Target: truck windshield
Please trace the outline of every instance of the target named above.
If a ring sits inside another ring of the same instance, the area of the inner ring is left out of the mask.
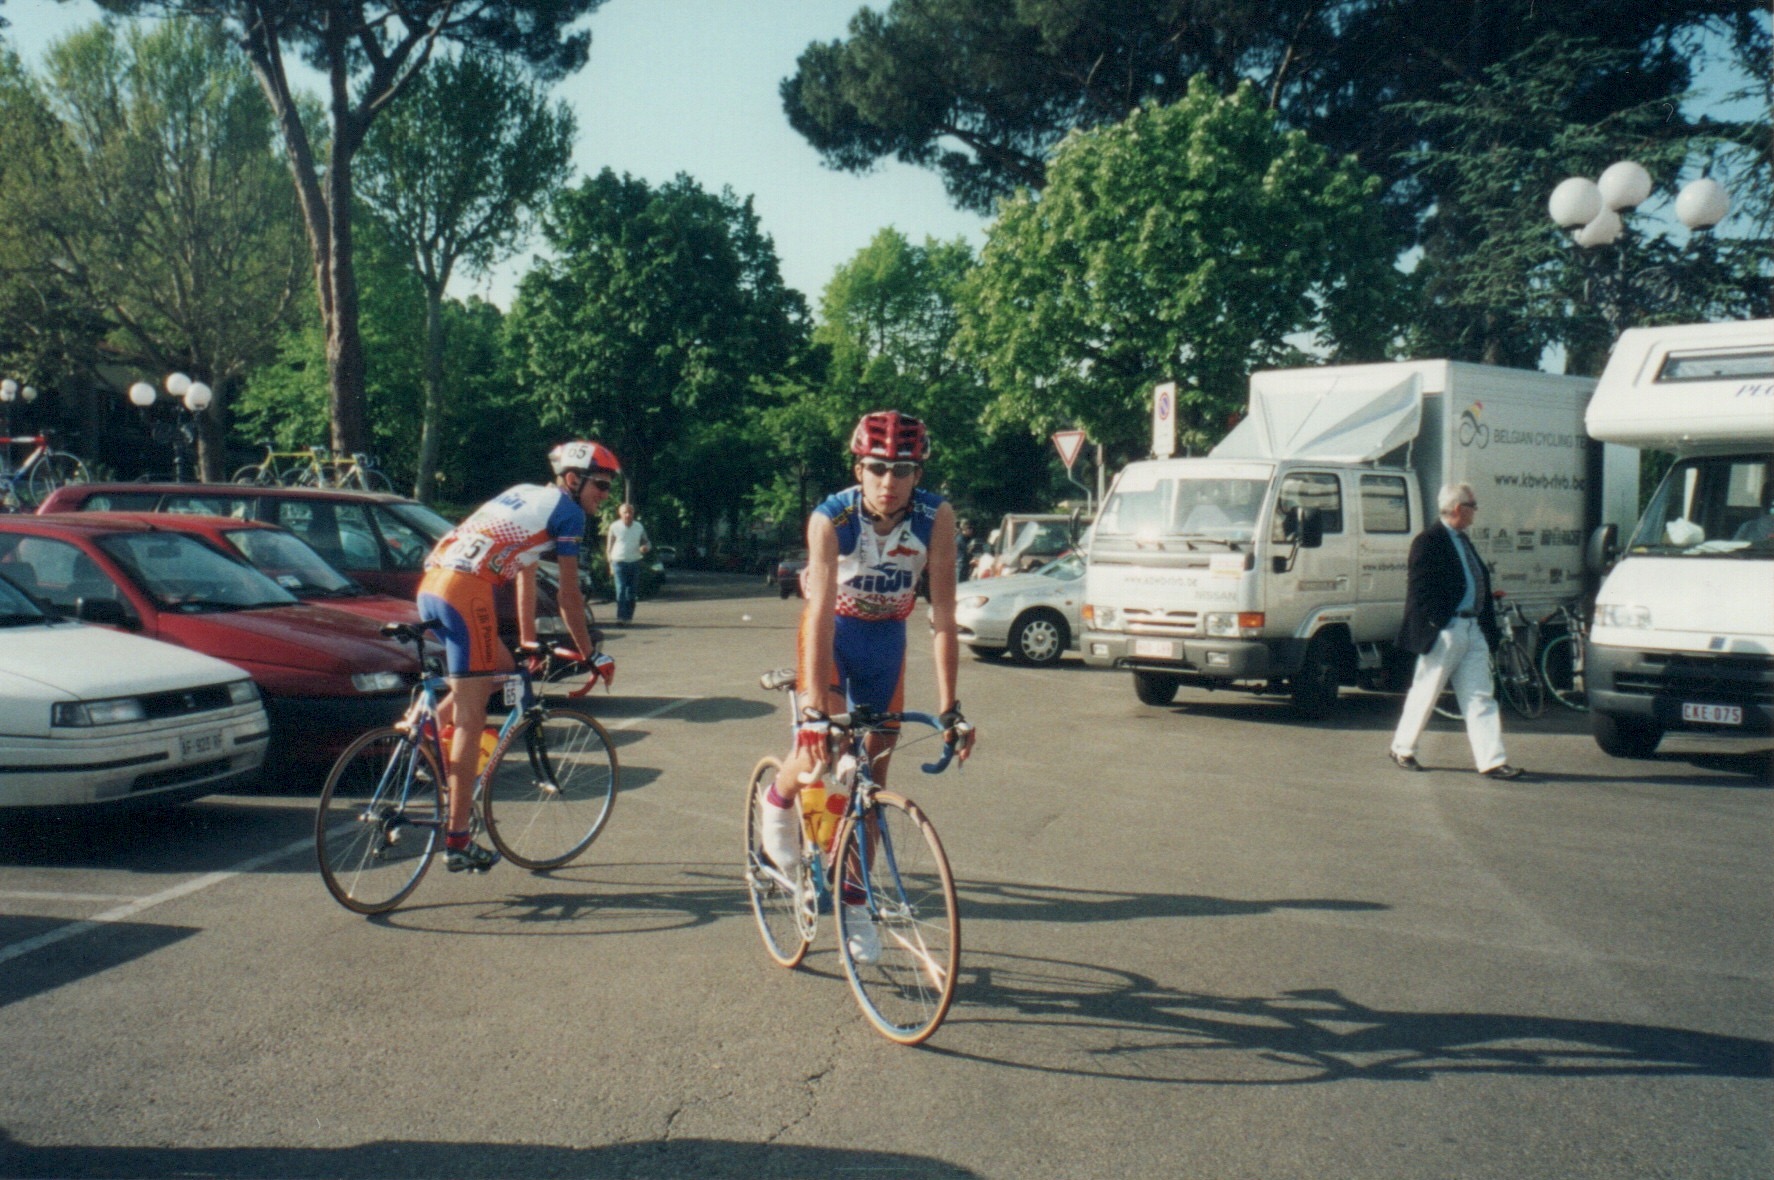
[[[1756,558],[1774,558],[1774,456],[1767,455],[1699,457],[1683,460],[1673,466],[1653,497],[1631,541],[1629,552],[1646,554]]]
[[[1254,536],[1268,480],[1129,471],[1124,473],[1098,519],[1096,537],[1156,543],[1206,541],[1230,544],[1250,542]]]

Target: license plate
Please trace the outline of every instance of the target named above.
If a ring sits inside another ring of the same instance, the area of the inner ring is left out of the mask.
[[[1133,646],[1134,656],[1172,659],[1176,657],[1175,645],[1171,641],[1159,639],[1135,639]]]
[[[515,707],[520,701],[520,680],[514,676],[504,680],[502,698],[504,706]]]
[[[1691,703],[1682,703],[1682,721],[1727,725],[1742,725],[1742,707]]]
[[[187,759],[222,752],[224,745],[223,733],[217,732],[208,734],[190,735],[182,735],[180,739],[182,758]]]

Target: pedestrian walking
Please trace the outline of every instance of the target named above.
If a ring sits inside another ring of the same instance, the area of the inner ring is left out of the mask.
[[[620,505],[618,521],[609,526],[606,535],[606,552],[614,582],[616,602],[616,620],[625,623],[633,620],[642,560],[652,547],[644,526],[637,521],[634,506],[630,501]]]
[[[973,564],[979,553],[981,542],[976,538],[971,520],[962,520],[959,525],[956,546],[957,582],[965,582],[971,577]]]
[[[1507,762],[1488,654],[1500,641],[1487,569],[1466,535],[1479,506],[1469,483],[1444,485],[1438,496],[1439,521],[1414,538],[1409,555],[1404,620],[1398,640],[1399,648],[1419,654],[1414,677],[1389,753],[1394,763],[1408,771],[1424,770],[1415,755],[1418,742],[1438,696],[1450,682],[1464,718],[1475,764],[1482,775],[1499,779],[1519,779],[1525,772]]]

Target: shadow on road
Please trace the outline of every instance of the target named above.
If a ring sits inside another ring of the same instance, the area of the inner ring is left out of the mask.
[[[1201,1085],[1274,1085],[1346,1081],[1423,1081],[1441,1075],[1480,1074],[1547,1078],[1657,1076],[1767,1078],[1774,1067],[1774,1045],[1762,1040],[1625,1022],[1497,1013],[1412,1011],[1368,1007],[1329,988],[1307,988],[1254,997],[1214,995],[1171,987],[1143,975],[1087,964],[1012,955],[967,953],[954,1010],[933,1052],[1037,1072],[1136,1081]],[[1017,1035],[976,1038],[992,1045],[991,1053],[966,1049],[968,1025],[1015,1023]]]
[[[199,933],[195,928],[134,922],[106,924],[106,937],[76,937],[58,941],[53,952],[40,949],[0,969],[0,1008],[126,964]],[[55,935],[69,925],[68,919],[24,916],[0,916],[0,948],[13,948],[44,935]]]
[[[1034,886],[1008,882],[956,880],[964,920],[1066,923],[1091,923],[1166,917],[1216,917],[1260,915],[1283,909],[1347,912],[1385,911],[1391,907],[1376,902],[1338,899],[1234,899],[1195,895],[1146,894],[1061,887]]]
[[[132,811],[24,815],[0,818],[0,866],[88,867],[171,874],[212,871],[234,864],[252,853],[313,832],[316,803],[311,799],[288,802],[236,802],[223,795],[187,804]],[[265,866],[259,872],[313,871],[312,863],[291,858]]]
[[[683,1176],[709,1178],[762,1178],[828,1176],[861,1173],[884,1177],[911,1177],[962,1180],[978,1173],[926,1156],[835,1147],[795,1146],[694,1138],[582,1148],[524,1144],[387,1140],[329,1148],[235,1147],[209,1148],[26,1145],[0,1130],[0,1176],[117,1177],[158,1176],[205,1176],[303,1178],[383,1178],[455,1176],[540,1177],[586,1177]]]

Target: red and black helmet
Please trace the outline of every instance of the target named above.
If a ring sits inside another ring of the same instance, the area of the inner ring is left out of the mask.
[[[550,464],[557,476],[569,471],[585,474],[599,470],[620,474],[621,466],[615,454],[600,443],[588,440],[577,440],[554,447],[549,454]]]
[[[892,410],[869,413],[860,419],[852,435],[850,449],[855,456],[924,462],[929,450],[927,432],[921,420]]]

